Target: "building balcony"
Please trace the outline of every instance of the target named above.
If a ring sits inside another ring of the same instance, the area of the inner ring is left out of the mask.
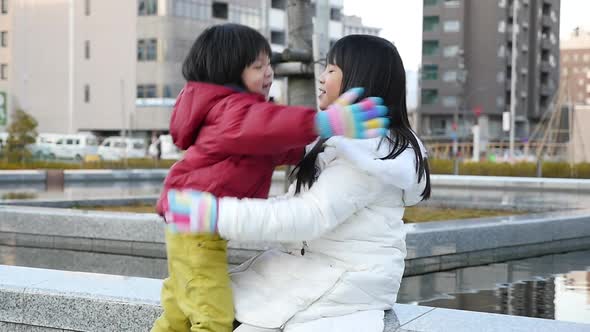
[[[553,24],[553,23],[549,15],[543,15],[542,18],[542,25],[547,27],[551,27]]]
[[[550,84],[541,84],[540,89],[540,94],[543,96],[551,96],[553,92],[553,89],[548,85]]]
[[[551,64],[550,66],[549,61],[545,60],[546,61],[541,61],[541,63],[540,67],[542,72],[550,72],[551,70]]]
[[[553,48],[553,46],[549,38],[543,38],[541,42],[541,46],[544,50],[545,49],[549,50]]]

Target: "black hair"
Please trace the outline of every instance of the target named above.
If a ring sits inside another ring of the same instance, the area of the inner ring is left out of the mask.
[[[338,66],[342,70],[343,76],[340,94],[354,87],[364,87],[364,96],[374,96],[383,98],[385,104],[389,109],[390,126],[389,128],[390,134],[382,139],[381,144],[385,141],[391,146],[390,153],[382,159],[395,159],[410,146],[414,150],[416,170],[419,183],[425,176],[427,185],[422,193],[422,200],[429,199],[431,193],[429,164],[427,159],[422,154],[419,142],[411,127],[407,114],[406,95],[406,76],[402,60],[396,48],[391,42],[379,37],[367,35],[349,35],[337,41],[330,50],[327,56],[327,63]],[[323,150],[326,139],[320,139],[316,144],[294,169],[290,176],[297,179],[296,192],[300,192],[302,185],[310,187],[316,181],[318,174],[316,159]]]
[[[204,82],[221,85],[233,85],[244,87],[241,76],[245,68],[255,62],[261,52],[271,57],[271,49],[268,42],[261,33],[254,29],[243,25],[235,24],[224,24],[211,26],[201,33],[192,46],[183,64],[182,71],[184,78],[188,81]]]

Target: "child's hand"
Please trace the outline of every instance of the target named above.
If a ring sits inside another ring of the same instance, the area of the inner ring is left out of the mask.
[[[316,127],[318,132],[321,137],[326,138],[333,136],[343,136],[351,138],[372,138],[386,135],[389,127],[388,111],[387,107],[382,105],[383,101],[380,97],[371,97],[364,99],[358,103],[352,104],[364,92],[364,88],[352,88],[340,96],[334,103],[330,105],[326,111],[319,112],[316,118]]]
[[[174,233],[217,233],[217,209],[218,205],[217,198],[210,193],[191,190],[178,191],[176,190],[170,190],[167,195],[169,208],[165,213],[165,217],[169,230]]]

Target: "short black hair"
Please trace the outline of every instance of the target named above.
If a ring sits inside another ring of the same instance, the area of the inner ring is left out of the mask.
[[[237,85],[243,87],[241,76],[244,69],[256,61],[261,52],[271,57],[271,49],[268,42],[261,33],[254,29],[243,25],[235,24],[224,24],[211,26],[201,33],[192,46],[183,64],[182,71],[184,78],[188,81],[206,82],[221,85]]]

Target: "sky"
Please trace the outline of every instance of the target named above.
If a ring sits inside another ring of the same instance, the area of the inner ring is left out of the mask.
[[[382,28],[381,36],[393,42],[397,47],[401,55],[407,70],[418,70],[421,61],[422,11],[423,0],[344,0],[344,13],[348,15],[356,15],[361,17],[365,25]],[[560,32],[561,38],[567,37],[576,26],[587,26],[590,30],[590,0],[561,0],[561,23]],[[479,1],[493,1],[491,0],[475,0]]]

